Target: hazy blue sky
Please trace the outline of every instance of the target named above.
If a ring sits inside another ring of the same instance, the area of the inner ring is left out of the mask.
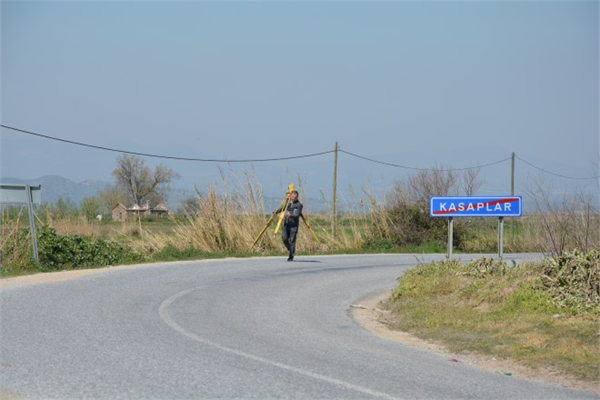
[[[555,173],[578,177],[592,176],[599,159],[599,5],[598,1],[460,2],[50,2],[2,1],[0,7],[1,29],[1,120],[3,125],[98,146],[187,158],[256,159],[287,157],[333,150],[336,140],[342,150],[394,164],[425,168],[443,163],[457,168],[485,164],[508,158],[513,151],[524,160]],[[54,173],[76,181],[97,179],[109,181],[117,154],[38,138],[2,128],[0,175],[32,178]],[[315,196],[319,190],[330,191],[333,154],[299,160],[235,165],[238,172],[253,167],[267,189],[272,183],[285,184],[299,172]],[[411,171],[375,164],[341,153],[339,163],[340,185],[362,185],[367,179],[392,181]],[[218,164],[148,159],[150,166],[160,162],[182,174],[181,184],[195,183],[202,187],[218,178]],[[488,192],[508,193],[510,162],[503,162],[497,172],[482,170]],[[540,174],[536,169],[518,161],[519,176]],[[499,173],[507,179],[498,183]]]

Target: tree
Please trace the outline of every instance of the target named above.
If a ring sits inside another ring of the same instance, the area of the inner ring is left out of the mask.
[[[76,216],[78,213],[78,207],[70,198],[64,199],[60,196],[50,208],[54,214],[55,218],[65,218],[69,216]]]
[[[89,221],[93,220],[100,213],[101,205],[100,200],[94,197],[86,197],[81,200],[80,205],[80,211],[83,216]]]
[[[158,203],[166,201],[167,196],[170,185],[174,179],[179,179],[180,175],[171,169],[161,164],[157,166],[153,171],[145,165],[144,159],[131,155],[122,155],[117,158],[117,166],[112,173],[115,178],[115,185],[117,189],[121,190],[127,194],[129,200],[136,204],[140,205],[146,202]]]
[[[415,174],[408,177],[408,194],[413,201],[424,210],[428,210],[429,204],[429,200],[431,196],[446,196],[456,194],[457,189],[456,186],[460,179],[458,174],[450,168],[436,165],[433,169],[421,170]]]
[[[479,180],[479,176],[480,168],[470,168],[465,171],[460,175],[461,185],[466,196],[473,196],[481,187],[483,183]]]
[[[104,213],[110,214],[113,209],[116,205],[120,203],[124,205],[128,202],[128,197],[125,192],[121,189],[118,188],[114,185],[112,185],[100,191],[98,194],[101,204]]]

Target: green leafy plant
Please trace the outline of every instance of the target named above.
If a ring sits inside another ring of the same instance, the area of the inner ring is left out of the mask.
[[[135,261],[141,261],[143,258],[127,247],[117,242],[103,238],[93,239],[88,237],[77,235],[58,235],[54,229],[45,225],[39,230],[38,241],[40,264],[47,270],[54,270],[87,267],[95,267],[120,264]]]

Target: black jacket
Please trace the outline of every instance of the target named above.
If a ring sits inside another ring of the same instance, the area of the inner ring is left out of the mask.
[[[284,224],[291,227],[296,227],[299,225],[299,221],[301,216],[303,207],[302,203],[298,199],[294,202],[289,202],[287,210],[290,214],[290,216],[285,215]]]
[[[285,215],[284,221],[284,225],[291,227],[295,227],[299,226],[299,222],[302,212],[303,206],[298,199],[294,202],[289,201],[286,211],[290,212],[290,216]],[[274,211],[274,213],[279,213],[283,210],[281,207]]]

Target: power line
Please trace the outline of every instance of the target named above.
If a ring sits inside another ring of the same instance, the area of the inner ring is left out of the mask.
[[[514,156],[518,159],[526,164],[543,172],[549,174],[559,177],[568,179],[585,180],[597,179],[599,177],[575,177],[562,175],[551,172],[532,164],[517,156]]]
[[[405,166],[377,160],[358,155],[338,148],[338,151],[342,152],[351,156],[375,163],[389,166],[399,168],[424,171],[430,171],[439,170],[442,168],[421,168]],[[526,164],[543,172],[559,177],[568,179],[585,180],[597,179],[597,177],[575,177],[557,174],[543,169],[534,165],[519,157],[515,156],[518,159]],[[510,157],[494,162],[486,164],[473,167],[469,167],[450,169],[443,169],[449,171],[457,171],[481,168],[490,166],[505,162],[511,159]]]
[[[120,153],[156,158],[185,161],[225,163],[242,163],[279,161],[314,157],[334,153],[336,150],[332,150],[309,154],[287,157],[260,159],[235,159],[231,160],[223,159],[209,159],[191,158],[145,153],[132,151],[99,146],[81,142],[73,141],[17,128],[1,124],[0,127],[34,136],[79,146]],[[376,160],[343,150],[338,147],[338,151],[359,159],[383,165],[399,168],[423,171],[429,171],[438,170],[441,168],[421,168],[402,165]],[[514,156],[518,159],[528,165],[545,173],[566,179],[585,180],[599,179],[597,177],[575,177],[558,174],[552,172],[541,168],[517,156]],[[512,158],[509,157],[498,161],[478,166],[449,169],[446,171],[457,171],[475,169],[487,167],[508,161]]]
[[[368,161],[380,164],[394,167],[399,168],[415,170],[426,171],[440,170],[442,168],[422,168],[412,167],[390,163],[376,160],[345,151],[341,149],[338,149],[339,151],[354,157],[362,159]],[[456,171],[474,169],[486,167],[501,163],[507,161],[511,159],[511,157],[507,157],[509,158],[504,159],[491,163],[473,167],[469,167],[450,169],[443,169],[446,171]]]
[[[185,161],[207,162],[230,163],[239,163],[262,162],[278,161],[313,157],[333,153],[333,150],[310,154],[287,157],[262,159],[241,159],[237,160],[217,159],[211,159],[189,158],[145,153],[99,146],[81,142],[72,141],[38,133],[24,130],[0,124],[0,127],[23,133],[30,135],[52,140],[75,145],[102,150],[147,157]]]

